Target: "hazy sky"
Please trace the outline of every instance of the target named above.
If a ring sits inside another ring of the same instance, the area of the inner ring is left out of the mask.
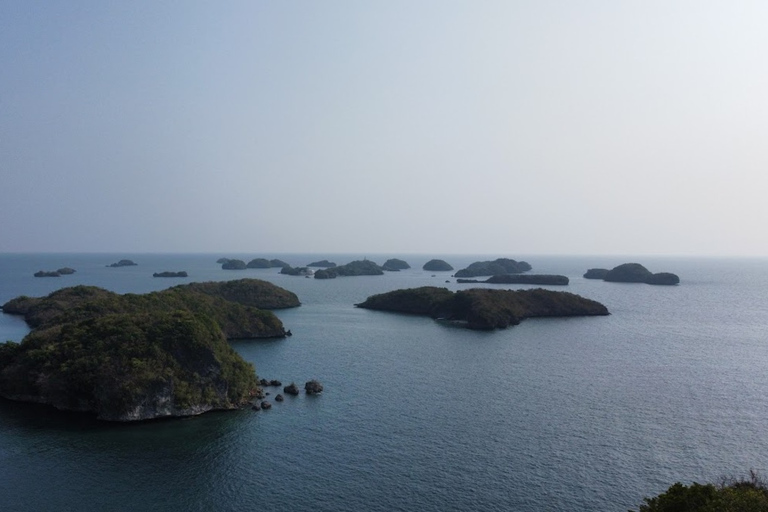
[[[751,1],[385,0],[379,1],[47,1],[3,0],[0,4],[0,252],[53,251],[165,252],[386,252],[391,253],[590,254],[768,255],[768,1]]]

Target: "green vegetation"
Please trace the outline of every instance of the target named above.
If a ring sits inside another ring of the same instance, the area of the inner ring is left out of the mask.
[[[20,344],[10,342],[0,346],[0,395],[17,400],[46,403],[62,409],[95,412],[100,419],[123,421],[196,414],[213,409],[227,409],[240,406],[259,392],[253,367],[247,363],[226,343],[226,339],[286,336],[286,330],[274,314],[258,307],[290,307],[300,305],[295,295],[264,281],[245,279],[220,283],[193,283],[143,295],[131,294],[120,295],[97,287],[79,286],[59,290],[43,298],[19,297],[3,305],[4,312],[23,315],[33,330]]]
[[[437,259],[432,259],[423,265],[423,270],[430,271],[449,271],[454,270],[452,266],[443,260]]]
[[[605,271],[602,275],[602,279],[609,282],[644,283],[654,285],[675,285],[679,284],[679,277],[672,273],[663,272],[661,273],[652,273],[642,265],[637,263],[626,263],[613,268],[609,271]],[[594,278],[602,273],[600,269],[591,269],[583,277],[590,278]]]
[[[257,258],[248,262],[246,266],[248,268],[259,268],[263,269],[272,267],[270,261],[264,258]]]
[[[403,270],[411,268],[409,264],[405,261],[401,259],[393,258],[388,260],[382,265],[382,269],[386,271],[396,271]]]
[[[568,285],[569,281],[568,276],[543,274],[530,274],[526,275],[516,274],[498,274],[490,277],[484,281],[480,281],[473,279],[457,279],[456,283],[477,283],[481,282],[495,284],[519,284],[542,285]]]
[[[469,277],[488,276],[511,274],[517,274],[531,270],[531,266],[527,262],[521,261],[519,262],[512,259],[504,258],[499,258],[492,261],[482,261],[474,262],[466,268],[456,272],[455,276],[463,278]]]
[[[338,276],[350,276],[373,275],[383,275],[383,271],[382,268],[372,261],[366,259],[364,260],[357,260],[344,265],[326,269],[326,271],[320,279],[326,279]]]
[[[165,271],[157,273],[153,273],[153,277],[160,277],[175,278],[188,277],[188,273],[185,271]]]
[[[639,512],[763,512],[768,511],[768,488],[756,472],[751,471],[749,478],[736,480],[732,479],[724,479],[719,485],[692,483],[689,487],[678,482],[667,489],[664,493],[652,498],[645,498],[644,505],[640,505]]]
[[[541,289],[510,291],[512,290],[472,289],[454,293],[445,288],[421,287],[421,288],[398,290],[372,296],[357,306],[362,308],[424,315],[453,322],[467,328],[481,330],[503,328],[518,324],[525,318],[540,317],[608,315],[608,309],[598,302],[565,292],[555,292]]]
[[[326,259],[318,261],[316,261],[308,264],[307,267],[311,267],[330,268],[335,267],[337,266],[335,262],[332,262]]]
[[[227,270],[243,270],[247,268],[246,264],[244,261],[237,259],[229,259],[223,263],[221,268]]]

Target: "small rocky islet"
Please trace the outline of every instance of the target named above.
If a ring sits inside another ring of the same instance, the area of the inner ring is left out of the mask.
[[[590,269],[582,276],[586,279],[591,279],[602,280],[608,282],[633,283],[642,283],[654,285],[677,285],[681,282],[678,275],[666,272],[656,273],[652,273],[645,267],[638,263],[625,263],[612,268],[614,269],[594,268]]]
[[[158,278],[184,278],[188,277],[188,273],[185,271],[162,271],[164,272],[153,273],[153,277]]]
[[[107,267],[114,268],[124,267],[129,266],[137,266],[138,264],[133,261],[129,259],[122,259],[117,262],[107,265]]]

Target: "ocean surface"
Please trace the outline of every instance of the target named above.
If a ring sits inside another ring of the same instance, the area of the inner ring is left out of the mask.
[[[267,280],[298,294],[302,307],[275,312],[294,335],[284,339],[234,342],[235,349],[254,364],[260,377],[298,383],[317,378],[326,388],[320,397],[288,397],[270,410],[209,413],[196,418],[114,425],[44,407],[0,400],[0,511],[202,511],[627,511],[676,482],[709,481],[768,469],[768,260],[497,255],[167,254],[0,254],[0,304],[18,295],[42,296],[58,288],[79,284],[97,285],[120,293],[142,293],[189,282],[251,277]],[[501,256],[527,260],[535,273],[564,274],[572,281],[563,289],[605,303],[612,315],[605,317],[527,320],[509,330],[474,332],[440,324],[430,319],[357,309],[353,305],[378,292],[425,285],[464,289],[447,273],[422,271],[421,266],[432,257],[445,259],[458,270],[473,261]],[[319,280],[280,275],[277,268],[225,272],[215,261],[220,257],[276,257],[298,266],[326,257],[341,264],[366,256],[380,264],[390,256],[407,260],[413,269],[383,275]],[[587,268],[612,266],[637,260],[654,272],[675,272],[682,284],[672,287],[611,283],[582,279]],[[22,319],[0,313],[0,340],[21,340],[28,330]],[[33,278],[34,271],[73,266],[78,273],[58,278]],[[188,271],[187,279],[152,278],[153,271]],[[139,266],[107,269],[106,265],[125,257]]]

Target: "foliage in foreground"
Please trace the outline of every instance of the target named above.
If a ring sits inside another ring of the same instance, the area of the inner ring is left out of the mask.
[[[724,479],[719,485],[692,483],[689,487],[678,482],[669,487],[664,493],[652,498],[645,498],[644,504],[640,506],[639,512],[768,512],[768,487],[755,471],[750,471],[749,477],[745,479]]]

